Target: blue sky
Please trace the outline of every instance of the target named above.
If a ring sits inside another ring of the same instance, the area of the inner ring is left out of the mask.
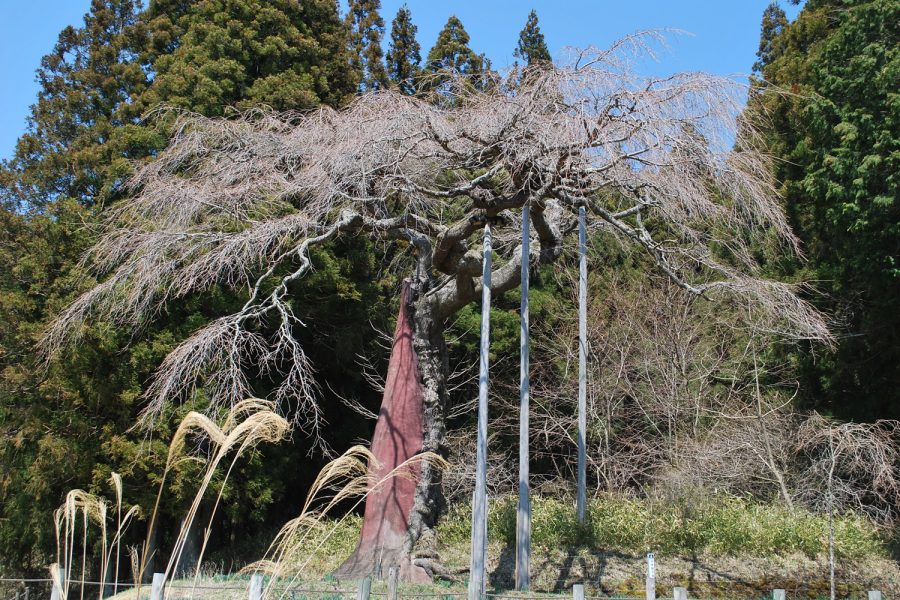
[[[692,34],[672,36],[669,50],[652,69],[660,74],[682,71],[706,71],[723,75],[739,75],[748,73],[755,59],[762,11],[771,0],[633,0],[629,2],[602,0],[405,0],[412,13],[424,57],[450,14],[457,14],[469,32],[473,49],[487,54],[497,68],[511,64],[517,37],[531,8],[536,9],[551,52],[557,57],[566,46],[606,46],[619,37],[642,29],[661,28],[681,29]],[[29,107],[34,102],[37,91],[34,74],[42,56],[52,49],[59,31],[68,25],[79,25],[91,0],[0,0],[0,158],[8,158],[13,151],[16,139],[24,130]],[[382,14],[388,28],[403,0],[382,0]],[[791,19],[798,11],[797,7],[781,2]]]

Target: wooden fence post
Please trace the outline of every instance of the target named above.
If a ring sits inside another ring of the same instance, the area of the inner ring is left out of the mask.
[[[881,591],[875,590],[869,590],[868,593],[868,600],[882,600],[882,595]]]
[[[673,594],[674,600],[687,600],[687,589],[683,587],[674,587]]]
[[[786,600],[786,591],[783,589],[774,589],[773,592],[773,600]]]
[[[151,593],[150,600],[163,600],[163,594],[165,583],[165,573],[154,573],[153,576],[151,586]]]
[[[585,600],[584,588],[584,584],[574,584],[572,588],[573,600]]]
[[[371,589],[372,582],[371,577],[366,577],[359,581],[358,587],[357,600],[369,600]]]
[[[529,444],[530,380],[529,349],[530,343],[529,300],[530,256],[530,208],[527,202],[522,209],[522,242],[520,320],[520,406],[519,429],[519,501],[517,509],[515,589],[519,591],[529,590],[530,584],[531,526],[531,510],[529,486],[529,463],[530,457]]]
[[[263,594],[263,576],[260,574],[253,574],[250,581],[249,596],[249,600],[262,600]]]
[[[487,537],[487,509],[486,488],[489,357],[491,285],[492,236],[490,223],[486,223],[484,231],[483,252],[483,267],[479,383],[479,392],[476,443],[476,475],[472,514],[471,551],[470,560],[470,577],[468,587],[468,600],[480,600],[484,595],[485,589]]]
[[[66,574],[64,567],[57,566],[57,578],[52,579],[51,596],[51,600],[60,600],[63,596],[63,589],[65,588]]]
[[[656,573],[655,558],[653,553],[647,553],[647,570],[645,588],[645,592],[646,600],[656,600],[656,596],[655,577]]]
[[[585,209],[582,205],[579,209],[578,220],[579,224],[579,376],[578,400],[577,477],[577,516],[579,524],[585,524],[586,500],[586,411],[587,377],[587,282]]]
[[[398,596],[399,571],[399,567],[390,567],[388,577],[388,589],[387,600],[397,600]]]

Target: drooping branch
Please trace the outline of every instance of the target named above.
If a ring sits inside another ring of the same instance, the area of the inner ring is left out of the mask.
[[[242,374],[253,367],[279,379],[276,396],[295,399],[312,431],[318,421],[315,377],[293,330],[303,326],[304,308],[289,301],[292,289],[312,267],[311,249],[350,235],[406,241],[412,246],[417,279],[443,319],[479,297],[481,261],[476,242],[485,219],[493,220],[497,263],[492,282],[499,293],[519,285],[521,261],[546,265],[559,259],[579,206],[587,206],[594,228],[604,228],[647,251],[658,267],[687,292],[706,297],[722,292],[748,298],[776,330],[799,337],[828,338],[824,321],[787,285],[761,280],[750,240],[762,230],[776,237],[786,251],[796,251],[796,239],[789,229],[751,122],[736,120],[743,105],[743,89],[726,79],[694,73],[647,79],[633,69],[633,52],[649,50],[657,34],[633,37],[608,51],[586,50],[563,66],[543,65],[506,84],[475,89],[462,79],[448,82],[448,101],[437,104],[387,91],[364,95],[345,109],[283,115],[256,109],[231,120],[180,113],[172,142],[153,162],[140,168],[130,184],[131,195],[113,209],[85,264],[100,282],[64,311],[47,332],[46,345],[50,353],[73,341],[88,320],[103,320],[139,329],[174,300],[222,285],[247,298],[244,307],[197,332],[165,360],[150,391],[152,413],[164,403],[206,387],[220,405],[230,403],[250,385]],[[528,203],[535,239],[529,257],[521,257],[517,212]]]

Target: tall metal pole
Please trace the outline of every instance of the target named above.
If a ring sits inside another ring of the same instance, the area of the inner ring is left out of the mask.
[[[586,490],[586,417],[587,369],[587,281],[585,209],[582,205],[579,209],[579,379],[578,402],[578,464],[577,515],[579,524],[584,524],[585,520]]]
[[[520,410],[519,433],[519,500],[517,512],[516,559],[515,584],[517,591],[529,590],[530,584],[531,528],[531,509],[529,493],[529,425],[530,391],[529,356],[529,278],[530,222],[529,207],[526,203],[522,210],[522,253],[521,276],[520,333]]]
[[[484,232],[483,255],[482,309],[480,358],[479,392],[476,445],[477,449],[475,491],[473,500],[470,575],[468,590],[468,600],[480,600],[485,594],[485,572],[487,537],[487,516],[486,485],[487,453],[488,384],[490,321],[492,239],[490,224],[486,223]]]

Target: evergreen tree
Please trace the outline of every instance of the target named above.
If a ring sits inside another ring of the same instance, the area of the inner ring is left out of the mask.
[[[74,198],[86,205],[93,203],[108,186],[118,153],[115,147],[107,143],[115,129],[138,118],[130,102],[148,86],[148,77],[136,59],[136,24],[140,0],[93,0],[82,27],[67,27],[61,32],[52,53],[43,57],[36,76],[40,86],[37,99],[27,120],[27,132],[18,140],[13,158],[0,164],[0,197],[7,208],[42,207],[56,198]]]
[[[314,107],[320,103],[339,105],[355,86],[354,76],[347,68],[346,33],[338,13],[336,0],[307,0],[300,2],[289,0],[210,0],[202,2],[187,2],[183,0],[152,0],[147,13],[147,22],[151,43],[148,60],[157,76],[143,101],[145,107],[150,107],[160,102],[197,111],[206,115],[221,115],[231,105],[242,107],[263,103],[278,109],[298,109]]]
[[[896,110],[900,75],[900,5],[894,0],[859,0],[848,4],[831,0],[809,0],[793,23],[785,25],[777,11],[768,9],[764,18],[759,67],[764,80],[794,94],[763,90],[753,95],[753,108],[770,119],[769,145],[777,158],[776,167],[791,224],[804,243],[809,262],[804,266],[794,266],[799,277],[814,280],[823,293],[813,298],[822,308],[836,316],[842,334],[835,352],[823,353],[818,348],[798,357],[806,400],[823,410],[854,418],[897,418],[900,414],[900,317],[896,306],[900,293],[900,245],[900,113]]]
[[[405,3],[398,11],[392,23],[390,48],[387,53],[387,68],[391,81],[405,94],[413,94],[416,90],[415,80],[419,73],[421,60],[420,46],[416,38],[417,27],[412,23],[411,13]]]
[[[779,37],[788,23],[786,14],[776,2],[772,2],[764,11],[762,20],[760,42],[758,50],[756,55],[758,60],[753,66],[753,71],[758,74],[777,57],[777,46]]]
[[[456,16],[452,15],[438,35],[437,41],[427,55],[427,69],[433,73],[437,73],[444,70],[454,71],[467,75],[477,75],[483,73],[485,69],[485,57],[477,54],[468,46],[470,38],[463,25]]]
[[[526,24],[519,34],[519,38],[517,46],[513,54],[518,59],[524,60],[526,65],[531,65],[540,62],[547,62],[551,61],[551,56],[543,35],[539,27],[537,14],[535,10],[531,10],[528,16]]]
[[[486,89],[491,83],[491,64],[484,54],[477,54],[468,46],[470,38],[459,19],[453,14],[439,34],[436,43],[428,53],[425,70],[432,75],[423,79],[420,87],[422,91],[436,94],[435,101],[455,103],[455,91],[448,87],[451,81],[461,75],[464,79],[456,82],[477,89]]]
[[[228,105],[247,106],[262,102],[280,108],[308,108],[325,101],[337,106],[355,87],[347,66],[346,38],[335,0],[202,2],[154,0],[147,11],[138,15],[139,0],[95,0],[82,28],[67,28],[39,72],[41,92],[14,159],[0,169],[3,206],[0,212],[0,462],[5,467],[0,490],[0,569],[41,569],[54,557],[52,514],[70,488],[78,487],[108,495],[108,475],[113,469],[122,473],[132,490],[127,499],[149,508],[166,452],[159,441],[147,446],[144,433],[129,431],[143,406],[143,386],[172,344],[184,339],[186,325],[209,322],[228,304],[242,301],[233,293],[215,295],[214,301],[185,298],[179,308],[148,324],[139,338],[125,339],[115,326],[90,327],[76,349],[44,370],[33,348],[49,317],[92,280],[78,264],[83,251],[92,241],[92,230],[81,226],[102,216],[103,203],[114,200],[135,159],[146,159],[165,145],[167,119],[151,125],[138,118],[160,102],[208,114],[222,114]],[[235,508],[217,527],[226,534],[246,535],[264,518],[273,518],[272,502],[292,495],[278,491],[294,484],[301,490],[318,465],[297,469],[293,453],[307,454],[308,442],[299,439],[296,446],[276,449],[274,469],[249,469],[234,482]],[[347,396],[362,396],[358,373],[348,375],[343,356],[365,351],[353,344],[366,337],[354,323],[352,332],[341,332],[340,348],[321,347],[323,372],[338,371]],[[372,305],[371,298],[356,293],[348,278],[367,281],[346,266],[350,259],[336,258],[311,290],[338,287],[352,297],[351,303]],[[173,480],[175,491],[161,505],[163,530],[181,517],[192,476],[189,469]],[[166,440],[171,432],[166,428],[184,412],[176,411],[162,416],[153,439]],[[331,314],[350,314],[347,304],[326,310]],[[346,435],[366,435],[349,427]],[[133,532],[135,542],[142,533],[137,526]]]
[[[348,45],[351,67],[358,77],[359,83],[359,90],[363,92],[387,87],[388,79],[381,45],[384,32],[384,22],[379,13],[381,0],[349,0],[349,9],[344,22],[348,32]]]

